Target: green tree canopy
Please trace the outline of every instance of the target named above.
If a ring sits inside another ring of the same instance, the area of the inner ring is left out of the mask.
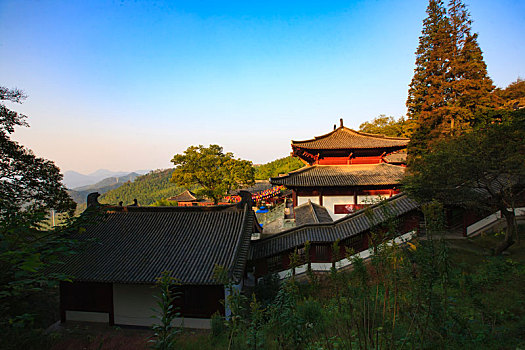
[[[382,114],[370,121],[362,123],[359,127],[359,131],[369,133],[376,134],[380,134],[393,137],[407,137],[410,133],[408,124],[404,117],[400,117],[398,120],[393,117]]]
[[[58,227],[50,228],[46,222],[50,209],[72,215],[76,205],[68,195],[65,188],[61,183],[62,177],[58,168],[51,161],[36,157],[30,150],[9,138],[16,126],[27,126],[25,116],[9,109],[4,105],[4,101],[20,103],[26,98],[21,91],[0,87],[0,164],[0,330],[3,334],[0,338],[0,348],[12,347],[27,348],[36,344],[23,344],[24,340],[31,332],[33,327],[45,326],[39,323],[52,311],[44,310],[51,288],[59,280],[63,280],[67,277],[51,273],[46,269],[65,254],[71,254],[73,243],[67,236],[68,227]]]
[[[25,116],[9,109],[1,102],[0,107],[0,221],[2,226],[9,226],[11,222],[17,222],[27,213],[45,213],[52,209],[59,212],[74,212],[75,205],[61,182],[62,178],[60,171],[51,161],[36,157],[31,150],[10,139],[10,135],[17,126],[28,126]],[[0,86],[0,101],[9,101],[21,104],[26,97],[21,91],[8,89]]]
[[[222,147],[218,145],[211,145],[208,147],[200,146],[191,146],[186,149],[183,154],[176,154],[171,161],[176,165],[171,180],[179,186],[188,187],[199,185],[195,192],[199,195],[207,197],[211,199],[216,203],[227,194],[243,185],[254,185],[254,169],[250,161],[235,159],[233,154],[229,152],[224,153]]]
[[[519,199],[523,197],[525,171],[525,109],[514,112],[502,111],[499,117],[501,123],[490,123],[469,133],[443,140],[435,144],[433,151],[414,161],[409,170],[409,174],[404,180],[404,189],[421,201],[436,199],[445,204],[459,205],[468,208],[492,212],[500,210],[507,222],[507,229],[504,242],[496,249],[496,253],[502,252],[515,242],[517,231],[514,209]]]
[[[502,108],[512,110],[516,109],[525,108],[525,80],[518,78],[516,81],[511,83],[504,89],[496,89],[495,94],[500,100]]]
[[[300,159],[296,157],[288,156],[289,157],[280,158],[262,165],[256,166],[255,169],[255,178],[258,180],[267,180],[272,177],[276,177],[280,174],[285,174],[298,169],[305,165]]]

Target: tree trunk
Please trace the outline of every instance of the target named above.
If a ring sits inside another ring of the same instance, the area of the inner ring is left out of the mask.
[[[507,225],[504,241],[494,250],[495,256],[500,254],[514,244],[515,242],[514,238],[517,236],[517,225],[515,215],[513,208],[511,210],[505,209],[501,209],[501,214],[505,217]]]

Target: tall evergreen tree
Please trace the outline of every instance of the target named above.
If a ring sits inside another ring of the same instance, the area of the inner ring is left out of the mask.
[[[492,81],[488,76],[487,68],[477,41],[477,34],[471,32],[471,19],[462,0],[450,0],[448,7],[448,14],[441,0],[430,0],[427,10],[428,17],[424,20],[422,34],[416,54],[416,68],[410,87],[407,101],[408,115],[412,129],[412,140],[409,146],[410,162],[426,151],[434,141],[453,134],[457,135],[469,130],[476,124],[476,117],[483,109],[496,107],[491,92],[494,87]]]
[[[442,123],[448,112],[448,103],[451,97],[450,92],[450,65],[454,47],[450,35],[450,23],[446,15],[446,10],[441,0],[430,0],[427,9],[427,16],[424,20],[422,34],[419,39],[419,44],[416,54],[416,66],[409,90],[407,102],[408,112],[408,117],[411,123],[412,135],[409,150],[412,157],[418,157],[427,147],[430,140],[439,136]]]
[[[451,90],[452,98],[450,102],[450,132],[456,134],[469,129],[476,123],[475,116],[486,108],[491,108],[496,107],[491,92],[494,88],[493,82],[488,75],[482,52],[477,41],[477,33],[471,33],[471,27],[472,21],[464,3],[460,0],[451,0],[449,3],[449,12],[451,28],[451,34],[454,47],[451,65]]]

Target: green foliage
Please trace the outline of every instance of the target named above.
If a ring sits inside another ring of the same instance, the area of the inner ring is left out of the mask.
[[[302,344],[306,340],[308,335],[305,331],[305,321],[302,319],[297,311],[297,302],[298,297],[294,283],[286,283],[278,293],[273,303],[268,307],[269,315],[268,322],[266,326],[270,332],[274,334],[276,342],[280,348],[289,349],[300,349]]]
[[[276,177],[280,174],[285,174],[298,169],[306,165],[298,158],[289,156],[287,157],[281,158],[262,165],[256,166],[255,169],[255,179],[260,180],[267,180],[272,177]]]
[[[257,287],[255,291],[256,298],[262,303],[262,305],[266,306],[272,302],[275,298],[280,288],[280,280],[278,274],[268,274],[263,276],[262,280],[258,282]]]
[[[380,134],[393,137],[405,137],[409,136],[408,122],[402,117],[396,120],[393,116],[387,116],[382,114],[375,118],[371,121],[362,123],[359,127],[359,131],[367,133],[376,134]]]
[[[100,202],[114,205],[123,200],[124,205],[133,203],[133,199],[137,199],[139,204],[145,206],[154,204],[157,201],[182,193],[186,189],[177,186],[170,181],[173,169],[167,169],[163,170],[156,170],[142,176],[137,177],[133,182],[128,182],[124,184],[116,189],[107,192],[100,197]]]
[[[153,206],[178,206],[178,202],[173,201],[165,199],[161,199],[156,201],[151,205]]]
[[[200,186],[195,190],[198,195],[210,198],[216,203],[227,194],[243,185],[254,185],[254,170],[250,161],[235,159],[231,152],[224,153],[223,148],[217,145],[211,145],[208,147],[200,146],[191,146],[186,149],[184,153],[175,155],[172,160],[175,166],[172,176],[171,181],[177,185],[189,188],[196,186]]]
[[[60,262],[61,258],[74,252],[77,243],[69,239],[69,234],[78,228],[70,216],[75,208],[75,204],[68,195],[61,181],[63,176],[53,162],[37,157],[28,149],[9,138],[16,126],[27,126],[24,116],[8,109],[2,101],[20,103],[26,98],[21,91],[0,87],[0,172],[0,330],[3,334],[0,338],[0,348],[35,348],[48,342],[42,330],[54,321],[56,294],[56,288],[59,281],[67,280],[69,276],[54,273],[49,268]],[[51,227],[47,224],[50,209],[59,212],[61,226]]]
[[[20,220],[25,220],[29,217],[37,218],[37,216],[25,216],[25,213],[46,213],[53,209],[59,212],[65,212],[72,214],[75,208],[75,204],[67,193],[65,187],[61,184],[62,176],[59,169],[51,161],[36,157],[30,150],[10,139],[10,135],[17,126],[29,126],[25,120],[26,116],[20,114],[7,108],[3,102],[8,101],[15,103],[21,103],[26,98],[21,91],[0,87],[0,146],[0,222],[3,227],[7,227]]]
[[[511,83],[504,89],[499,89],[499,88],[494,91],[495,95],[499,98],[503,108],[508,109],[519,109],[525,107],[525,80],[518,78],[516,81]]]
[[[496,249],[497,254],[504,250],[513,243],[517,233],[514,211],[507,208],[515,208],[518,198],[517,193],[519,181],[525,176],[525,145],[523,141],[525,137],[525,110],[519,110],[514,112],[505,112],[500,115],[501,123],[491,123],[469,133],[436,143],[433,151],[414,161],[410,170],[410,174],[403,180],[405,190],[421,201],[436,199],[446,204],[451,204],[484,211],[491,213],[500,210],[507,220],[507,231],[504,243]]]
[[[154,334],[150,341],[152,349],[165,350],[175,349],[177,339],[177,335],[181,332],[181,328],[173,325],[175,318],[180,317],[180,315],[175,308],[174,303],[179,296],[175,289],[178,284],[176,280],[169,271],[164,271],[157,280],[157,286],[160,291],[160,295],[155,295],[157,302],[156,302],[158,309],[154,310],[157,315],[153,316],[159,323],[153,325],[152,328]]]
[[[217,312],[211,316],[211,328],[212,336],[215,337],[219,337],[226,333],[227,329],[225,322],[224,317],[222,316]]]

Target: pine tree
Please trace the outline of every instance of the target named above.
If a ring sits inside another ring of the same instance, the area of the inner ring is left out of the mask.
[[[490,92],[494,89],[493,83],[488,75],[486,65],[483,59],[483,55],[477,41],[477,33],[471,34],[471,26],[472,22],[470,16],[461,0],[451,0],[449,3],[449,11],[451,27],[451,34],[454,45],[454,49],[451,64],[451,90],[452,98],[450,102],[450,133],[458,134],[465,130],[469,130],[476,122],[476,114],[484,109],[497,107]]]
[[[486,109],[497,107],[491,92],[494,88],[492,81],[488,76],[487,68],[477,41],[477,34],[470,33],[472,22],[464,4],[461,0],[450,0],[448,7],[448,14],[441,0],[430,0],[427,10],[428,17],[424,20],[422,34],[416,54],[416,67],[410,87],[407,101],[408,115],[412,130],[411,141],[409,145],[409,164],[431,147],[434,141],[452,135],[458,135],[470,130],[476,123],[478,114]]]
[[[442,130],[443,121],[448,114],[448,104],[451,98],[450,75],[450,68],[454,47],[451,37],[450,23],[446,15],[446,10],[441,0],[430,0],[426,11],[428,15],[423,22],[422,34],[419,39],[419,44],[416,54],[416,66],[410,87],[407,101],[408,115],[413,132],[409,149],[412,158],[424,152],[431,140],[439,137]]]

